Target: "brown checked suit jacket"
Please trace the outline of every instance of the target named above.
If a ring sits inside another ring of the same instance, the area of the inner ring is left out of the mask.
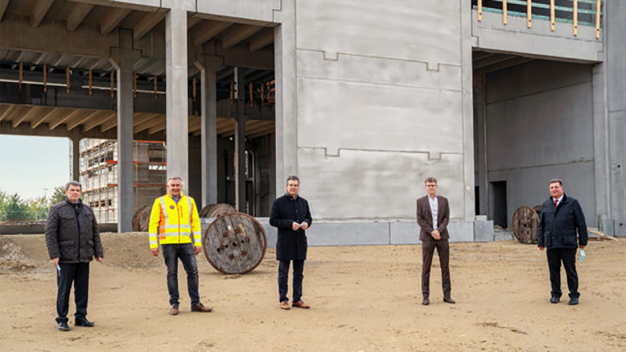
[[[433,227],[432,214],[427,194],[426,196],[417,199],[417,223],[421,228],[419,240],[423,241],[434,240],[431,234],[434,230]],[[447,228],[449,221],[450,210],[449,209],[448,200],[444,197],[437,195],[438,205],[438,212],[437,221],[438,225],[437,230],[440,232],[442,240],[449,240],[449,234]]]

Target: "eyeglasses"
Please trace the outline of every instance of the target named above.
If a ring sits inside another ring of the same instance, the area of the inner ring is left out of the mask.
[[[433,188],[437,187],[436,183],[435,185],[429,184],[431,185],[426,185],[425,187],[429,188]]]

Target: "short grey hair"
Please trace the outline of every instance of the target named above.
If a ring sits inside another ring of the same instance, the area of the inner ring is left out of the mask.
[[[559,183],[560,187],[561,186],[563,185],[563,181],[561,179],[555,178],[550,180],[549,185],[550,185],[554,183]]]
[[[182,179],[180,176],[171,176],[173,177],[169,177],[168,180],[167,184],[169,184],[171,180],[180,180],[182,185],[183,184],[184,184],[183,180]]]
[[[75,181],[71,181],[67,183],[66,183],[65,187],[66,193],[69,190],[70,186],[76,186],[80,188],[82,191],[82,186],[79,182]]]
[[[294,175],[288,177],[286,183],[288,183],[290,181],[297,181],[299,186],[300,182],[300,181],[298,177]]]

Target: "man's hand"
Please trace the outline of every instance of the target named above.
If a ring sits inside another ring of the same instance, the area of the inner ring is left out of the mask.
[[[59,262],[60,258],[58,256],[57,258],[54,258],[50,261],[56,266],[57,266]]]
[[[297,222],[293,222],[292,225],[292,227],[293,231],[297,231],[300,227],[300,226]]]
[[[441,239],[440,232],[438,230],[434,230],[431,234],[431,235],[435,240],[439,240]]]
[[[151,249],[151,252],[153,256],[158,257],[159,253],[159,251],[158,246],[157,248]]]
[[[102,262],[102,257],[96,257],[96,261],[98,262]]]
[[[304,222],[300,225],[303,230],[309,229],[308,228],[308,223]]]
[[[541,246],[537,247],[540,248],[538,249],[543,251],[545,247]]]
[[[202,251],[202,247],[200,246],[194,246],[194,254],[197,255]]]

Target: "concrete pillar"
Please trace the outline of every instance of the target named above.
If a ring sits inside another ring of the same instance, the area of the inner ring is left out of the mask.
[[[626,31],[626,21],[623,20],[626,13],[626,1],[604,1],[604,51],[606,55],[605,66],[606,72],[605,77],[606,81],[607,107],[607,116],[608,160],[607,170],[610,176],[610,185],[607,197],[610,197],[610,214],[614,222],[614,234],[620,236],[626,236],[626,177],[626,127],[626,85],[626,81],[623,76],[626,71],[626,43],[623,39],[623,35]]]
[[[217,203],[217,112],[216,71],[223,61],[215,57],[202,57],[194,64],[200,69],[201,83],[201,156],[202,206]]]
[[[79,182],[80,180],[80,148],[79,150],[80,137],[74,137],[70,138],[71,142],[71,180]]]
[[[476,182],[479,188],[479,206],[478,213],[482,215],[487,215],[488,203],[488,181],[489,183],[488,174],[487,141],[487,132],[486,127],[487,125],[486,106],[485,75],[474,77],[474,103],[476,116],[474,116],[475,126],[475,149],[476,153],[475,157],[478,177],[476,178]]]
[[[237,102],[236,103],[237,111],[235,119],[236,120],[235,139],[235,164],[236,186],[236,208],[241,212],[247,213],[246,191],[245,158],[245,125],[247,118],[244,113],[245,109],[245,97],[246,93],[245,76],[245,69],[240,67],[235,68],[236,93],[235,97]]]
[[[117,160],[118,175],[117,186],[118,207],[117,212],[118,232],[128,232],[132,231],[132,217],[134,213],[133,165],[133,72],[134,54],[132,48],[133,43],[132,31],[120,29],[119,33],[120,37],[120,45],[116,60],[117,64]]]
[[[188,182],[188,70],[187,33],[187,11],[182,8],[172,8],[166,15],[166,122],[167,173],[168,178],[174,176],[181,177],[184,182]]]
[[[586,219],[588,226],[598,226],[608,234],[613,231],[613,226],[608,226],[603,223],[610,217],[609,213],[611,196],[609,188],[609,180],[610,176],[609,172],[608,147],[608,120],[606,99],[607,97],[606,90],[605,63],[600,63],[593,66],[592,86],[593,102],[593,121],[594,143],[594,176],[596,213],[594,219],[590,216]]]
[[[282,0],[282,11],[274,13],[282,25],[277,26],[274,31],[276,99],[275,107],[276,131],[276,197],[281,196],[284,192],[286,178],[290,175],[297,175],[298,171],[297,142],[297,117],[296,48],[295,0]]]
[[[463,161],[464,197],[463,218],[466,220],[474,220],[475,216],[475,195],[474,154],[473,97],[472,93],[473,87],[472,42],[471,31],[472,27],[471,16],[471,2],[465,1],[461,1],[461,34],[462,92],[462,112],[463,134]]]

